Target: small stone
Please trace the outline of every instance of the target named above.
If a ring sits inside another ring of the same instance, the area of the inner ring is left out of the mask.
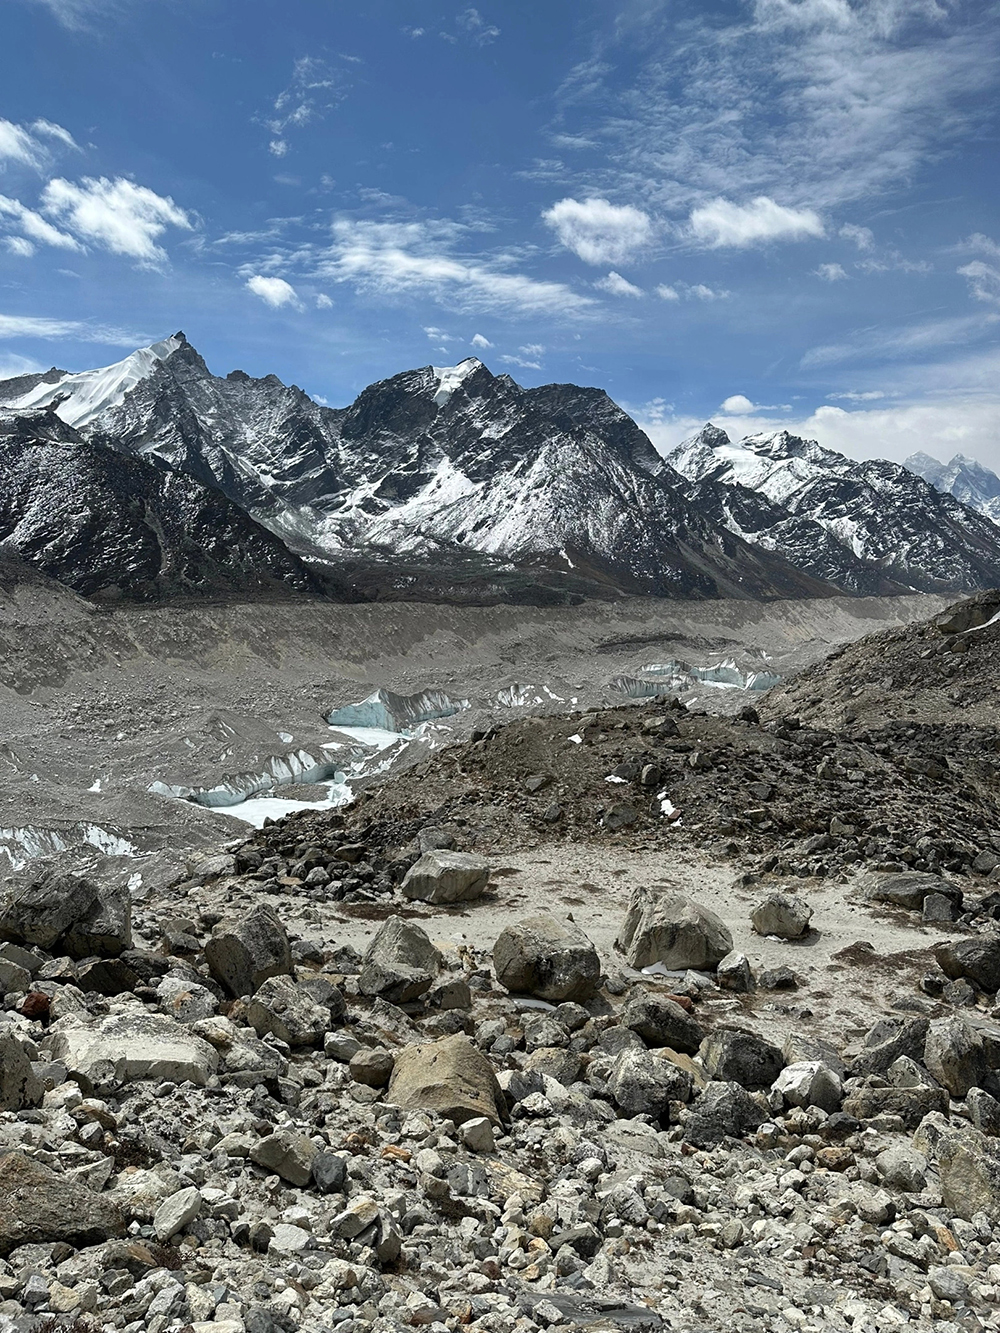
[[[460,1128],[460,1137],[463,1144],[472,1151],[478,1153],[493,1153],[496,1149],[492,1122],[486,1117],[477,1117],[465,1122]]]

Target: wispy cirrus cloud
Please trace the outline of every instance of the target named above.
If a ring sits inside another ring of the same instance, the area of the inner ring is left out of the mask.
[[[677,217],[720,200],[770,199],[779,208],[822,215],[850,201],[873,197],[907,182],[989,111],[985,93],[1000,77],[1000,33],[987,10],[969,4],[940,5],[930,0],[753,0],[726,19],[691,0],[644,0],[627,11],[596,40],[592,54],[573,71],[560,90],[554,134],[596,136],[609,149],[605,164],[580,176],[592,193],[628,188],[644,207]],[[637,72],[623,91],[619,71],[630,62]]]
[[[303,56],[295,61],[290,82],[275,99],[269,112],[261,120],[271,134],[268,149],[276,157],[284,157],[290,150],[289,138],[290,134],[321,118],[345,99],[350,90],[350,79],[346,69],[314,56]]]
[[[909,325],[893,327],[876,326],[858,331],[842,342],[817,346],[810,349],[802,356],[801,364],[804,369],[825,367],[860,359],[889,361],[911,357],[916,358],[946,347],[963,346],[991,334],[1000,316],[973,315],[921,321]]]
[[[116,346],[134,347],[146,340],[147,335],[104,325],[93,324],[85,321],[71,320],[40,316],[12,315],[0,313],[0,339],[36,339],[49,340],[70,339]]]
[[[327,281],[351,284],[357,291],[382,297],[427,296],[443,304],[469,311],[513,311],[560,316],[582,315],[595,301],[560,282],[536,279],[522,272],[511,271],[510,256],[463,253],[460,247],[467,239],[468,227],[448,220],[422,221],[371,221],[342,217],[334,221],[332,245],[315,257],[314,275]]]

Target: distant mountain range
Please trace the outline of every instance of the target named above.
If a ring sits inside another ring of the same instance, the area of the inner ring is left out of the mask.
[[[952,495],[966,505],[984,514],[1000,525],[1000,476],[977,461],[959,453],[946,464],[919,451],[907,458],[903,466],[922,477],[937,489]]]
[[[527,390],[475,360],[405,372],[366,388],[348,408],[329,409],[274,377],[214,376],[181,332],[105,368],[73,374],[55,370],[1,382],[0,542],[81,593],[142,598],[247,591],[287,595],[326,589],[335,595],[547,600],[625,593],[680,597],[792,597],[962,589],[1000,583],[1000,530],[975,509],[894,463],[858,463],[784,432],[734,442],[711,424],[663,460],[635,422],[600,389],[555,384]]]

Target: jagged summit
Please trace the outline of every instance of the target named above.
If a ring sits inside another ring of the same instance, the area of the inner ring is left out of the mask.
[[[963,503],[984,514],[996,523],[1000,524],[1000,476],[976,460],[957,452],[946,464],[920,451],[906,459],[904,466],[916,473],[937,489],[952,495]]]

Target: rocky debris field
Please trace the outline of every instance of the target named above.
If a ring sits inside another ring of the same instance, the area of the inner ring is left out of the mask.
[[[780,693],[730,719],[697,714],[666,700],[489,727],[364,793],[344,811],[306,811],[141,878],[126,857],[85,875],[38,862],[0,887],[0,1333],[394,1333],[565,1329],[757,1333],[1000,1329],[1000,842],[995,842],[995,712],[947,720],[907,715],[826,728]],[[963,632],[937,624],[904,635],[927,646]]]
[[[1000,683],[1000,590],[987,590],[945,609],[931,619],[879,631],[834,651],[831,656],[808,667],[768,695],[768,712],[797,712],[810,724],[836,727],[883,726],[892,721],[952,723],[957,727],[994,726],[997,720],[997,690]]]

